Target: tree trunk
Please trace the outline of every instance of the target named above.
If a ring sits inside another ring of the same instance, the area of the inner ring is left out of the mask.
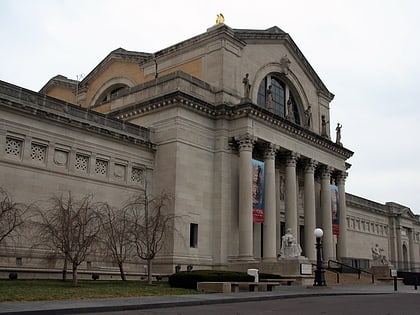
[[[77,273],[77,267],[78,267],[76,263],[74,262],[73,261],[73,266],[72,270],[73,276],[73,285],[76,286],[77,286],[78,282]]]
[[[148,274],[148,284],[152,284],[152,259],[148,259],[147,261],[148,271],[147,270]]]
[[[119,267],[121,278],[123,281],[126,281],[126,276],[124,272],[123,265],[123,263],[121,262],[117,265],[119,265]]]
[[[62,273],[62,281],[66,281],[67,279],[67,259],[65,255],[64,260],[64,261]]]

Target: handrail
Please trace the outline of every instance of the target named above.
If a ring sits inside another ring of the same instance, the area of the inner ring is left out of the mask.
[[[340,266],[340,271],[335,270],[338,272],[343,272],[343,267],[344,267],[357,271],[358,275],[358,278],[359,280],[362,272],[368,274],[370,274],[372,279],[372,283],[374,283],[374,274],[371,272],[358,268],[333,260],[328,260],[328,270],[330,270],[331,271],[335,269],[331,267],[331,262]]]

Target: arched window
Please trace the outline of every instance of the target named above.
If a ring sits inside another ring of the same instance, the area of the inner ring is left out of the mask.
[[[128,88],[128,86],[124,84],[115,84],[110,87],[104,92],[102,94],[98,99],[97,104],[100,104],[109,101],[114,97],[118,94],[117,93],[127,88]]]
[[[264,78],[261,82],[259,86],[257,100],[257,104],[261,107],[265,108],[271,111],[275,114],[288,119],[297,124],[301,124],[298,99],[296,98],[294,94],[285,83],[279,77],[274,74],[270,74]],[[288,113],[289,107],[288,103],[289,101],[291,113]]]

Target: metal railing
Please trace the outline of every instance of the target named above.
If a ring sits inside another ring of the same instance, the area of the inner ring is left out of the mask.
[[[374,274],[371,272],[358,268],[333,260],[328,260],[327,270],[334,272],[337,276],[337,283],[339,283],[339,275],[345,271],[343,270],[351,270],[358,274],[358,279],[360,279],[362,273],[368,274],[371,276],[372,284],[374,283]]]

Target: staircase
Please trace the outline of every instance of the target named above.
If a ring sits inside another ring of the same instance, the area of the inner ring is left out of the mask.
[[[324,274],[326,282],[328,286],[339,285],[374,285],[372,282],[372,276],[368,274],[363,274],[363,272],[360,276],[360,280],[358,273],[338,273],[338,278],[336,273],[329,270],[325,270],[325,274]],[[379,282],[375,278],[375,284]]]
[[[368,271],[356,268],[333,260],[328,260],[328,266],[325,270],[324,274],[327,285],[371,285],[379,283],[378,280],[374,279],[373,273]]]

